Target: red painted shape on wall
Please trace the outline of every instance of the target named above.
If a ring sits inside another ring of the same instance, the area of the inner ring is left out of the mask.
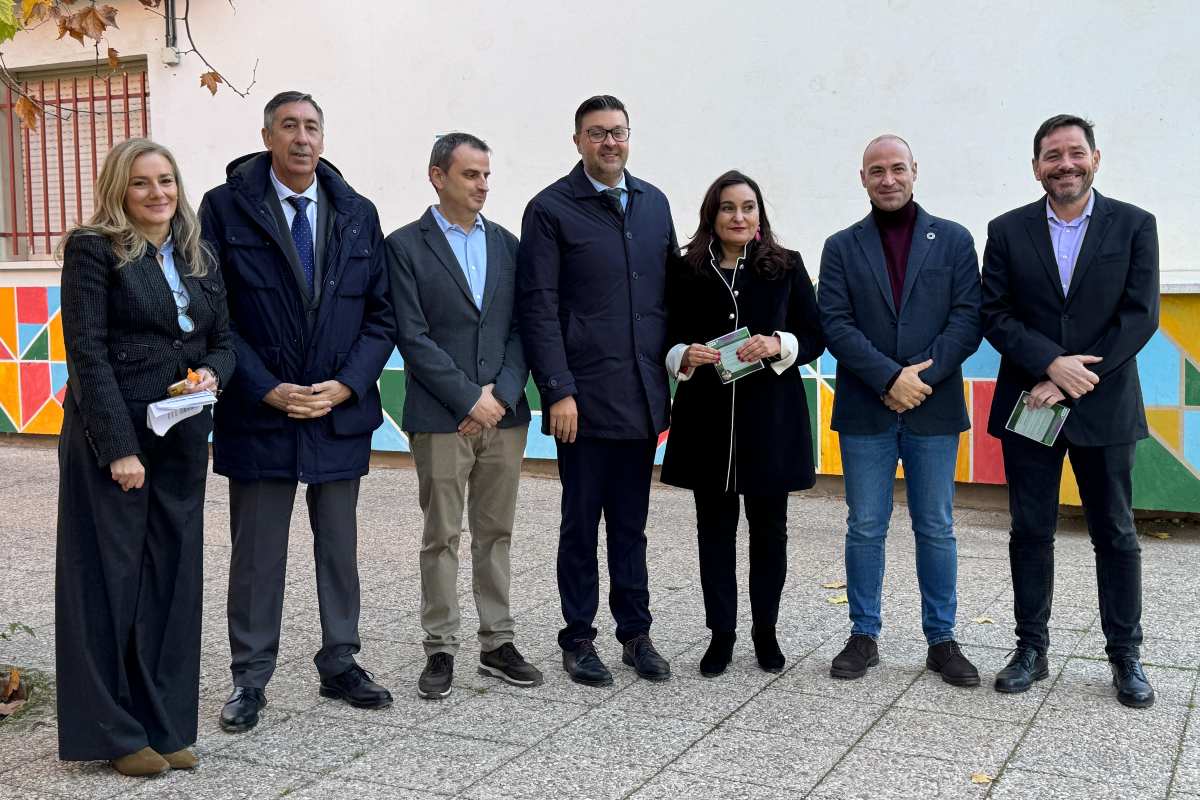
[[[28,323],[45,324],[48,320],[48,310],[47,291],[45,287],[17,287],[16,292],[17,318],[18,323]]]
[[[973,483],[1003,484],[1006,482],[1003,465],[1000,441],[987,433],[988,420],[995,389],[995,381],[974,380],[972,390]]]
[[[20,366],[21,420],[22,427],[32,419],[50,396],[50,365],[45,362],[22,362]]]

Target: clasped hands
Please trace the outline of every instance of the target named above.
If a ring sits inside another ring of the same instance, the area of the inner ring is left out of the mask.
[[[933,359],[927,359],[926,361],[904,367],[888,391],[881,398],[886,407],[896,413],[904,413],[917,407],[932,394],[932,387],[927,384],[920,378],[919,374],[933,365]]]
[[[1046,370],[1048,379],[1040,382],[1031,389],[1026,404],[1028,408],[1036,409],[1052,405],[1065,400],[1068,395],[1073,399],[1078,399],[1095,388],[1101,378],[1087,367],[1102,361],[1102,357],[1087,355],[1064,355],[1054,359]]]
[[[333,408],[351,397],[351,390],[338,380],[328,380],[307,386],[288,383],[281,383],[273,389],[263,398],[263,402],[287,414],[290,419],[316,419],[329,413]]]
[[[494,397],[494,384],[490,383],[481,387],[481,394],[469,413],[460,423],[458,430],[461,435],[470,436],[478,434],[483,430],[495,427],[503,418],[506,412],[505,406]]]

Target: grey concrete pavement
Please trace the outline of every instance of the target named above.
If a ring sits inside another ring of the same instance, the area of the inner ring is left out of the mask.
[[[958,637],[983,674],[983,687],[953,689],[925,669],[912,537],[903,505],[897,507],[889,542],[880,666],[860,681],[840,682],[828,677],[828,666],[849,631],[845,605],[829,602],[842,592],[821,585],[844,578],[841,553],[846,508],[839,497],[792,497],[789,508],[789,572],[780,615],[781,644],[789,662],[781,675],[760,672],[749,644],[749,603],[743,595],[741,635],[732,668],[717,680],[699,677],[697,665],[707,643],[694,542],[694,512],[690,493],[655,486],[648,530],[654,641],[672,661],[673,679],[661,685],[641,681],[621,663],[610,616],[602,603],[598,649],[616,675],[612,688],[588,689],[566,680],[555,641],[559,617],[555,572],[559,485],[554,479],[528,477],[522,483],[513,550],[513,596],[519,648],[547,674],[545,686],[522,690],[476,674],[477,645],[469,641],[457,659],[454,694],[440,703],[418,699],[414,686],[424,660],[420,644],[418,565],[420,522],[413,471],[379,468],[364,479],[360,505],[363,664],[397,696],[393,708],[368,713],[319,697],[312,656],[320,643],[311,544],[304,502],[294,512],[280,662],[260,726],[245,735],[225,735],[215,723],[229,684],[224,602],[229,555],[227,481],[211,477],[206,506],[205,594],[199,742],[200,769],[149,780],[125,779],[103,764],[68,764],[57,761],[53,714],[33,714],[0,723],[0,800],[52,798],[428,798],[844,799],[853,798],[1156,798],[1200,800],[1200,718],[1195,710],[1200,662],[1200,532],[1195,525],[1147,524],[1147,532],[1169,531],[1168,540],[1143,536],[1147,670],[1159,693],[1153,709],[1134,711],[1116,703],[1103,656],[1091,546],[1078,520],[1060,531],[1049,678],[1021,696],[998,695],[990,685],[1013,641],[1005,514],[961,509],[956,516],[960,558]],[[0,624],[15,619],[34,627],[38,636],[0,643],[0,662],[54,670],[53,583],[57,478],[53,450],[0,444]],[[465,550],[460,583],[464,632],[476,626]],[[745,591],[745,537],[740,541],[741,583]]]

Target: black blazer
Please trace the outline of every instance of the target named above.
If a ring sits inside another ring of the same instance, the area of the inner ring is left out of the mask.
[[[933,365],[919,375],[934,391],[920,406],[902,414],[906,426],[919,435],[955,434],[970,428],[963,392],[961,364],[976,351],[981,340],[979,267],[972,237],[962,225],[932,216],[918,205],[899,314],[895,309],[880,234],[872,215],[827,239],[823,250],[818,288],[820,309],[828,350],[837,360],[837,380],[831,426],[838,432],[860,435],[883,433],[898,417],[880,400],[891,377],[903,367],[933,359]]]
[[[493,395],[509,409],[498,425],[503,428],[530,423],[531,415],[524,393],[529,374],[514,315],[516,237],[498,224],[484,218],[487,264],[482,307],[476,306],[463,270],[431,211],[427,209],[420,219],[393,232],[385,241],[397,327],[397,345],[404,360],[406,383],[402,427],[404,431],[454,433],[478,400],[482,385],[494,384]]]
[[[732,491],[748,494],[772,494],[810,488],[815,480],[813,445],[806,395],[799,367],[816,359],[824,348],[812,282],[798,253],[790,252],[791,269],[771,280],[754,269],[753,253],[737,272],[734,295],[715,265],[698,274],[682,257],[674,256],[668,266],[666,294],[669,345],[704,343],[745,325],[752,334],[772,335],[777,330],[795,335],[798,346],[794,363],[778,374],[770,365],[733,383],[723,385],[712,366],[694,367],[692,377],[678,383],[672,409],[672,422],[661,474],[662,482],[695,490]]]
[[[121,457],[141,453],[136,430],[145,427],[146,404],[165,398],[168,385],[185,377],[189,368],[209,367],[225,387],[233,374],[235,359],[229,330],[224,285],[215,266],[202,279],[186,275],[190,268],[176,250],[175,265],[190,296],[189,312],[196,329],[187,335],[179,329],[175,300],[151,246],[142,259],[119,268],[109,240],[99,235],[76,231],[66,241],[61,281],[63,330],[71,380],[70,391],[80,410],[88,439],[101,467]]]
[[[1089,368],[1101,378],[1099,384],[1081,399],[1064,403],[1072,407],[1062,433],[1070,443],[1081,446],[1128,444],[1148,436],[1135,356],[1157,330],[1159,310],[1158,242],[1155,217],[1140,208],[1096,194],[1093,211],[1066,296],[1062,290],[1048,228],[1045,197],[996,218],[989,224],[983,271],[983,319],[986,338],[1002,356],[988,427],[992,436],[1002,436],[1008,418],[1021,393],[1046,378],[1046,368],[1058,355],[1087,353],[1104,359]]]

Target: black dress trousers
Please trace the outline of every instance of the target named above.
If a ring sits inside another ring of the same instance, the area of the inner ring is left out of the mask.
[[[565,625],[557,637],[563,650],[573,649],[577,640],[595,638],[597,631],[593,624],[599,603],[598,528],[602,513],[605,521],[610,582],[609,603],[616,625],[616,637],[623,643],[650,630],[652,620],[649,605],[645,526],[647,521],[654,455],[657,443],[655,439],[607,439],[581,437],[571,444],[557,442],[558,465],[562,489],[560,534],[557,565],[558,586]]]
[[[162,438],[155,436],[140,419],[135,422],[147,478],[142,488],[124,492],[112,478],[108,467],[98,467],[75,402],[68,392],[59,444],[59,506],[55,597],[59,754],[62,760],[110,760],[147,747],[168,754],[196,742],[201,628],[203,513],[211,416],[209,409],[178,423]]]

